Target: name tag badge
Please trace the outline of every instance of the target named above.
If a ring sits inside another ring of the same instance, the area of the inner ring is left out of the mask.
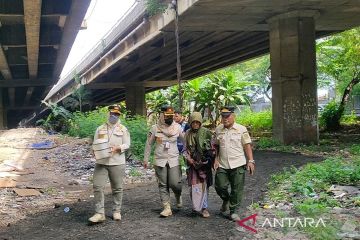
[[[165,148],[168,149],[170,148],[170,143],[169,142],[165,142]]]

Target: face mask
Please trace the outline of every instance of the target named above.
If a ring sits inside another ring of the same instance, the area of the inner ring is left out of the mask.
[[[108,120],[110,124],[116,124],[119,118],[118,116],[114,115],[110,115]]]
[[[166,124],[170,126],[173,122],[173,119],[172,118],[168,118],[164,120]]]

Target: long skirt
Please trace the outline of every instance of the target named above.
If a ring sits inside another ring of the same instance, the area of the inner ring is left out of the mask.
[[[191,166],[188,170],[188,181],[190,188],[190,194],[192,202],[193,208],[194,211],[200,212],[204,209],[208,208],[208,187],[207,180],[206,178],[204,179],[204,175],[202,174],[203,172],[200,173],[192,167]],[[199,176],[201,174],[202,178]],[[205,176],[205,177],[209,177],[210,176]]]

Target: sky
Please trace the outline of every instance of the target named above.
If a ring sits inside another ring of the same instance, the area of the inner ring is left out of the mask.
[[[82,58],[91,48],[97,44],[101,39],[111,28],[124,14],[130,7],[134,4],[135,0],[92,0],[85,16],[85,19],[87,23],[87,30],[80,30],[76,38],[69,55],[62,72],[60,79],[62,79]]]

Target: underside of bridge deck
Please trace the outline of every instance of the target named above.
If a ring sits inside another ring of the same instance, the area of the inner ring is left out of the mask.
[[[60,1],[54,0],[0,0],[0,94],[1,98],[0,105],[0,128],[16,126],[19,121],[39,108],[41,102],[54,84],[58,79],[73,42],[80,27],[89,4],[91,0],[64,0]]]
[[[296,142],[317,142],[316,82],[315,55],[315,39],[324,36],[360,25],[360,5],[358,0],[248,0],[244,1],[234,0],[178,0],[178,8],[180,16],[180,43],[182,72],[183,80],[189,80],[229,65],[247,60],[270,52],[272,76],[274,116],[274,136],[285,143]],[[157,15],[145,20],[118,40],[116,44],[102,54],[81,73],[82,84],[93,91],[93,101],[95,105],[100,105],[118,102],[128,98],[131,86],[136,87],[143,86],[146,92],[176,83],[176,46],[174,34],[174,11],[170,9],[165,13]],[[76,85],[72,80],[55,89],[47,96],[47,100],[58,102],[68,96]],[[143,99],[143,90],[135,96]]]

